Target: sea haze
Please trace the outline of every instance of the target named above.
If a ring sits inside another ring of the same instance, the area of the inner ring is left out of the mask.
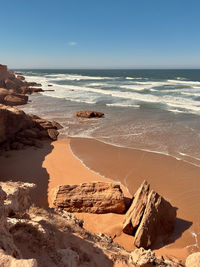
[[[34,81],[42,84],[43,90],[55,90],[32,95],[30,103],[24,107],[25,112],[34,113],[49,119],[54,119],[60,122],[65,126],[61,133],[63,137],[67,136],[90,137],[112,144],[120,146],[142,149],[171,155],[179,159],[183,159],[199,166],[200,160],[200,70],[46,70],[21,70],[27,81]],[[90,109],[105,112],[105,118],[97,120],[96,119],[79,121],[74,116],[75,111],[80,109]]]

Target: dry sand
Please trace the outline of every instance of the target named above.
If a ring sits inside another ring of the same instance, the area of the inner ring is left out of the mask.
[[[90,139],[75,138],[71,139],[69,147],[69,140],[62,140],[51,143],[46,142],[43,149],[28,148],[20,151],[10,151],[0,157],[0,168],[1,180],[17,180],[36,183],[38,187],[33,196],[36,203],[44,206],[48,206],[48,202],[51,202],[51,194],[48,194],[53,187],[64,184],[74,184],[93,181],[109,181],[104,176],[119,181],[127,185],[131,193],[134,194],[141,182],[145,179],[150,183],[152,188],[169,200],[174,206],[178,207],[178,218],[176,228],[170,244],[167,247],[157,250],[157,254],[164,254],[176,256],[183,259],[187,256],[189,252],[199,250],[199,237],[195,238],[191,233],[193,231],[197,234],[199,230],[200,191],[200,168],[164,155],[130,149],[116,147],[109,145]],[[84,224],[85,228],[92,232],[99,233],[105,233],[114,237],[116,235],[115,240],[129,250],[134,249],[133,244],[133,237],[126,235],[121,232],[121,228],[124,216],[115,214],[105,214],[101,215],[80,213],[77,216],[84,219]],[[84,162],[84,164],[76,157],[71,152],[70,146],[75,154]],[[193,245],[188,249],[184,249],[188,245]],[[123,186],[124,194],[128,194]],[[84,166],[85,163],[90,169]]]

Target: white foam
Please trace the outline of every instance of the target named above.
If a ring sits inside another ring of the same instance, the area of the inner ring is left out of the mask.
[[[49,74],[51,75],[46,75],[47,78],[59,81],[60,80],[70,80],[74,81],[78,80],[76,81],[83,80],[107,80],[105,79],[112,80],[117,78],[115,77],[107,77],[93,76],[89,76],[73,74],[51,74],[53,75]]]

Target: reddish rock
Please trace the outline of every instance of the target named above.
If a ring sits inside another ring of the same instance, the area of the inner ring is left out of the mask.
[[[85,118],[99,118],[105,115],[103,114],[105,113],[100,112],[85,110],[80,110],[82,111],[77,111],[75,115],[78,117]]]
[[[48,137],[49,135],[50,139],[54,140],[53,141],[57,140],[57,135],[58,137],[59,133],[56,129],[47,129]]]
[[[169,237],[173,232],[176,221],[176,212],[175,208],[171,206],[171,204],[158,194],[152,190],[149,195],[147,201],[146,207],[142,219],[138,228],[135,235],[134,245],[137,247],[150,248],[154,244],[158,242],[163,244]]]
[[[17,75],[17,79],[18,79],[22,81],[26,80],[25,79],[25,77],[21,75]]]
[[[60,186],[54,189],[53,195],[55,196],[53,204],[56,208],[63,209],[70,212],[86,212],[102,214],[103,213],[111,213],[109,212],[121,214],[125,212],[126,208],[125,199],[119,184],[99,182],[92,182],[90,183],[83,183],[79,185],[68,185]]]
[[[5,106],[1,104],[0,105],[0,143],[5,141],[11,139],[15,138],[16,133],[17,133],[22,130],[30,127],[34,124],[33,123],[29,117],[23,111],[16,108]]]
[[[4,104],[7,105],[11,106],[22,105],[26,104],[28,101],[28,96],[24,95],[16,94],[18,95],[8,95],[4,97]]]
[[[137,191],[134,196],[134,198],[130,207],[126,214],[123,226],[123,232],[129,234],[133,234],[140,222],[144,212],[147,202],[149,191],[150,186],[145,180]]]
[[[63,128],[63,126],[57,122],[56,121],[52,121],[51,123],[54,128],[58,130]]]

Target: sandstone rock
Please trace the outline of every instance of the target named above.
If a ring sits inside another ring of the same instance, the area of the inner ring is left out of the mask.
[[[136,247],[150,248],[156,241],[165,242],[172,233],[173,232],[176,220],[176,212],[175,208],[171,206],[171,204],[158,194],[152,190],[149,195],[143,217],[138,228],[136,232],[135,237],[134,243]]]
[[[57,122],[56,121],[52,121],[52,126],[56,129],[58,130],[63,128],[63,126]]]
[[[125,220],[123,226],[123,232],[129,234],[133,234],[140,222],[144,212],[146,205],[149,192],[149,185],[145,180],[135,194],[131,205],[125,216]]]
[[[194,253],[188,256],[186,260],[186,267],[199,267],[200,265],[200,252],[195,252],[197,253]]]
[[[53,203],[56,208],[63,209],[70,212],[78,212],[103,213],[117,213],[121,214],[125,212],[126,208],[125,201],[122,191],[119,184],[99,182],[93,182],[89,183],[83,183],[79,185],[70,185],[60,186],[54,189],[54,193],[55,197]]]
[[[23,111],[16,108],[10,107],[0,104],[0,143],[10,139],[14,139],[16,134],[17,133],[22,130],[30,127],[34,124],[33,123],[30,118],[30,117],[26,115]]]
[[[23,136],[27,138],[37,138],[38,136],[38,132],[33,128],[31,129],[25,129],[22,133]]]
[[[132,263],[133,263],[138,267],[150,267],[154,266],[161,267],[179,267],[183,266],[180,262],[171,260],[166,260],[162,257],[157,257],[154,252],[149,249],[150,250],[146,250],[143,248],[139,248],[141,249],[136,249],[132,252],[131,253]]]
[[[24,95],[16,94],[18,95],[9,95],[5,96],[4,100],[4,104],[7,105],[14,106],[19,105],[23,105],[27,103],[28,101],[28,96]]]
[[[18,182],[0,182],[0,185],[2,189],[6,194],[6,199],[4,202],[4,206],[7,213],[7,214],[14,213],[20,210],[21,211],[26,210],[31,205],[31,201],[30,196],[29,194],[31,190],[35,188],[36,186],[35,184]]]
[[[80,110],[82,111],[77,111],[75,115],[78,117],[85,118],[99,118],[105,115],[104,114],[104,113],[94,111],[84,110]]]
[[[47,129],[48,134],[50,138],[51,139],[55,141],[56,139],[57,141],[57,135],[58,137],[59,133],[56,129]]]

